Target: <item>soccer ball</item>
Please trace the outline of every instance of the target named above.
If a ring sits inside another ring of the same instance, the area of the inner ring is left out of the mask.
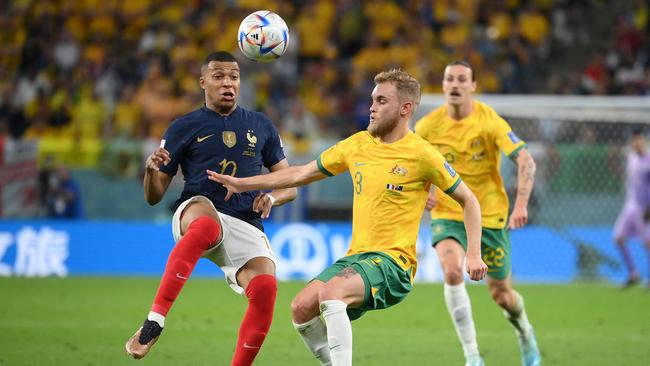
[[[238,44],[241,51],[247,58],[253,61],[268,62],[275,60],[284,54],[288,47],[289,43],[289,33],[287,25],[279,15],[267,10],[260,10],[249,15],[241,22],[238,33]]]

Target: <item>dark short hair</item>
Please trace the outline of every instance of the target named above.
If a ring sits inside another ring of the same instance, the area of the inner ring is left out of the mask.
[[[474,70],[470,64],[466,61],[462,60],[455,60],[457,61],[453,61],[448,64],[447,67],[451,66],[460,65],[465,67],[469,69],[472,73],[472,81],[475,81],[476,79],[476,75]]]
[[[226,51],[216,51],[207,55],[201,65],[201,72],[203,73],[204,69],[211,61],[224,62],[233,62],[237,63],[236,58],[230,53]]]
[[[645,137],[644,131],[643,127],[633,127],[631,131],[631,136],[633,137],[637,136],[641,136]]]
[[[237,61],[234,56],[230,53],[226,51],[215,51],[206,56],[203,62],[203,65],[207,65],[208,63],[212,61],[227,62],[237,62]]]

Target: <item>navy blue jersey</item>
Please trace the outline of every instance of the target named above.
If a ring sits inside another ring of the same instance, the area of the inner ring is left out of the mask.
[[[174,209],[187,199],[196,195],[202,195],[210,199],[218,211],[243,220],[263,230],[260,214],[252,210],[254,199],[259,192],[253,191],[235,194],[228,201],[224,200],[227,191],[221,184],[208,180],[206,170],[210,169],[219,173],[239,177],[246,177],[260,175],[263,166],[269,168],[285,158],[278,132],[269,118],[259,112],[249,111],[238,106],[229,116],[222,116],[204,106],[175,120],[166,131],[163,138],[163,147],[171,154],[171,163],[160,167],[161,171],[170,175],[175,175],[180,165],[185,181],[184,188],[180,198],[175,202]]]

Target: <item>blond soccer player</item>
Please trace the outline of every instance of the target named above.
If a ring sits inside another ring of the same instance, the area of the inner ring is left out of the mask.
[[[427,142],[409,130],[408,123],[420,100],[420,84],[412,77],[399,69],[377,74],[374,80],[376,85],[373,91],[368,130],[357,133],[329,148],[314,161],[302,166],[291,167],[262,176],[238,178],[208,171],[209,178],[222,184],[228,189],[228,196],[250,190],[300,186],[349,170],[354,188],[352,239],[347,254],[317,276],[297,294],[292,303],[292,321],[307,347],[322,365],[347,366],[352,364],[352,321],[367,311],[387,308],[402,301],[410,291],[417,266],[415,251],[421,213],[425,205],[430,187],[434,185],[447,194],[463,208],[462,213],[468,244],[466,256],[470,278],[479,281],[488,271],[480,256],[481,215],[478,201],[441,154]],[[370,363],[395,363],[399,360],[376,360]]]
[[[524,143],[511,129],[507,122],[503,119],[489,106],[473,99],[476,84],[472,68],[464,61],[450,63],[445,69],[443,87],[446,103],[419,120],[415,125],[416,134],[430,142],[456,170],[479,200],[482,212],[482,258],[489,267],[488,276],[488,285],[492,298],[504,311],[506,317],[514,327],[519,340],[522,366],[534,366],[542,364],[532,327],[527,318],[522,296],[512,288],[509,230],[523,227],[528,221],[527,207],[534,183],[535,164]],[[444,275],[444,294],[447,306],[463,348],[467,366],[479,366],[484,364],[479,352],[469,297],[465,288],[462,267],[468,242],[463,229],[463,210],[457,203],[436,190],[430,194],[426,207],[431,213],[432,244],[436,250]],[[516,199],[512,213],[508,216],[509,202],[499,170],[501,151],[518,166]]]

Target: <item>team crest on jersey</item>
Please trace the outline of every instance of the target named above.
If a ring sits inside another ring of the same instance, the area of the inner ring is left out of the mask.
[[[408,171],[406,167],[398,166],[400,165],[395,165],[391,170],[389,173],[392,174],[394,174],[402,176],[406,176],[408,173]]]
[[[457,173],[455,171],[448,162],[445,162],[444,166],[449,173],[452,178],[456,176]]]
[[[255,148],[255,144],[257,143],[257,138],[253,133],[255,132],[252,130],[248,130],[246,135],[248,142],[248,146],[252,148]]]
[[[236,136],[235,132],[231,131],[223,131],[222,136],[223,141],[226,146],[230,148],[232,148],[236,143]]]

